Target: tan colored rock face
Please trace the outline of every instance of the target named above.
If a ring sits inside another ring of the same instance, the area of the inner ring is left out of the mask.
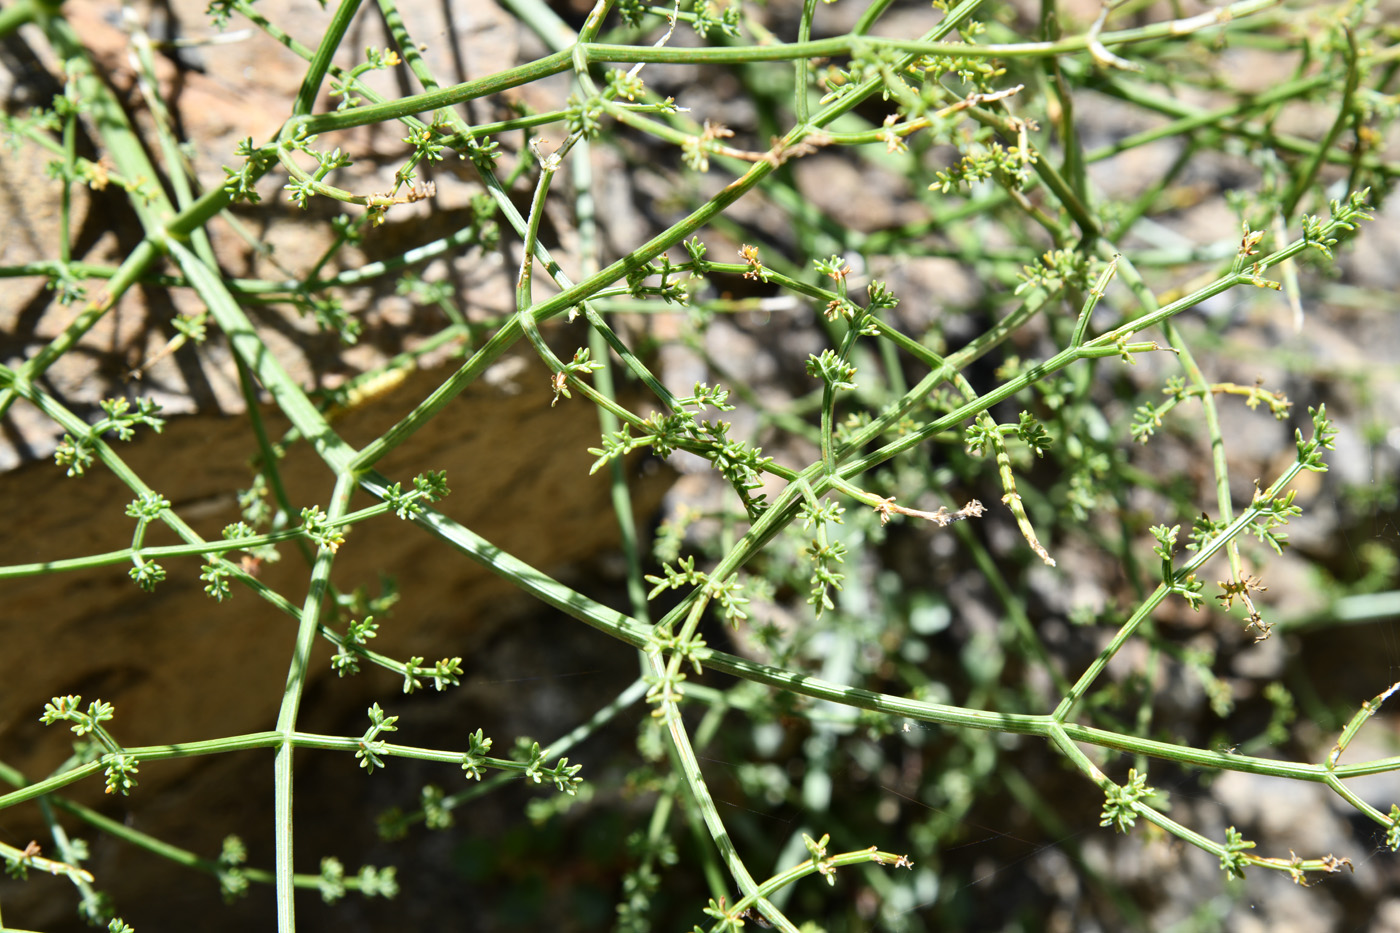
[[[3,581],[5,612],[0,621],[0,682],[5,684],[0,733],[7,760],[33,774],[47,772],[66,755],[67,741],[56,727],[42,743],[37,720],[48,697],[73,693],[117,703],[115,732],[124,744],[141,745],[265,729],[274,718],[296,621],[239,586],[223,604],[204,595],[195,558],[163,560],[170,577],[149,595],[127,578],[128,564]],[[616,543],[616,526],[595,520],[608,509],[606,480],[587,476],[597,438],[596,415],[582,405],[550,407],[541,365],[532,364],[533,391],[483,386],[460,397],[446,415],[381,464],[382,472],[407,485],[415,471],[445,469],[452,491],[440,510],[542,570],[591,557]],[[509,614],[511,588],[411,524],[386,516],[351,529],[337,557],[333,582],[347,593],[362,585],[375,595],[380,572],[395,576],[402,596],[372,647],[395,658],[470,656]],[[12,473],[3,480],[16,533],[0,538],[0,566],[114,551],[129,546],[133,521],[123,513],[132,493],[100,466],[71,479],[52,463],[36,463]],[[252,440],[242,419],[197,416],[174,420],[163,433],[120,448],[124,460],[209,539],[240,518],[234,492],[248,485]],[[345,436],[373,436],[404,413],[442,373],[416,376],[391,396],[336,423]],[[293,506],[324,502],[332,485],[326,469],[302,446],[280,464]],[[298,605],[306,584],[308,566],[294,546],[282,545],[282,561],[260,565],[258,578]],[[383,675],[369,674],[337,691],[348,708],[363,704],[357,684],[383,690]],[[326,647],[317,651],[317,676],[331,676]],[[149,545],[176,543],[173,535],[152,530]],[[646,499],[654,503],[661,484],[651,481]],[[23,736],[23,751],[16,757],[10,739]]]

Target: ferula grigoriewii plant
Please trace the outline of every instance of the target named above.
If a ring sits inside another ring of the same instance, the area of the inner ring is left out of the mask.
[[[279,931],[295,929],[294,891],[424,899],[413,870],[369,866],[352,873],[330,852],[316,874],[294,869],[293,783],[314,748],[342,753],[381,782],[406,758],[442,773],[379,820],[385,838],[447,829],[507,862],[506,845],[473,838],[472,808],[520,783],[542,790],[526,806],[531,824],[598,820],[605,829],[610,903],[580,929],[943,929],[963,923],[1018,859],[1000,851],[978,872],[968,844],[1035,832],[1068,856],[1088,890],[1074,909],[1079,927],[1156,929],[1161,919],[1082,847],[1118,831],[1145,847],[1171,836],[1207,853],[1228,882],[1274,871],[1301,884],[1351,865],[1346,853],[1269,851],[1195,801],[1213,775],[1234,772],[1324,785],[1400,849],[1400,805],[1376,806],[1350,779],[1400,770],[1400,758],[1349,761],[1344,753],[1397,687],[1368,682],[1365,701],[1310,695],[1300,718],[1285,684],[1249,682],[1221,662],[1293,618],[1265,594],[1306,474],[1324,472],[1338,432],[1323,403],[1294,405],[1283,386],[1235,380],[1230,335],[1269,319],[1244,360],[1277,375],[1267,334],[1307,332],[1341,244],[1373,216],[1400,169],[1384,146],[1399,107],[1395,33],[1376,3],[952,3],[600,0],[561,11],[536,0],[499,0],[518,63],[451,80],[429,58],[470,31],[415,34],[422,17],[394,0],[332,2],[313,29],[271,0],[212,0],[205,20],[163,40],[128,10],[129,95],[61,3],[15,0],[0,10],[0,33],[42,48],[58,93],[4,120],[10,146],[46,163],[60,231],[49,258],[0,268],[1,274],[44,289],[63,325],[0,364],[0,414],[29,410],[51,427],[53,466],[79,485],[108,470],[130,489],[128,548],[76,555],[65,539],[29,541],[36,561],[0,567],[0,581],[108,567],[148,594],[197,578],[211,603],[260,597],[295,620],[276,720],[251,733],[124,746],[121,697],[4,694],[2,721],[65,722],[80,739],[71,758],[44,778],[0,762],[0,809],[38,806],[48,839],[0,838],[8,872],[67,875],[85,920],[124,931],[141,906],[111,901],[75,832],[99,832],[209,875],[226,898],[274,898]],[[566,710],[554,742],[475,730],[459,745],[394,744],[396,693],[455,688],[476,671],[471,656],[389,658],[372,647],[394,600],[366,600],[331,584],[338,554],[369,530],[437,542],[444,574],[463,558],[488,567],[562,624],[588,625],[638,666],[604,706]],[[625,557],[621,610],[550,577],[437,508],[479,483],[428,463],[396,480],[378,472],[386,457],[450,419],[485,417],[450,406],[512,349],[532,350],[550,374],[525,384],[561,417],[597,409],[592,483],[607,483]],[[130,292],[198,296],[169,322],[171,355],[232,358],[253,465],[236,520],[213,538],[123,458],[125,443],[160,445],[169,419],[135,379],[96,406],[77,404],[46,378]],[[261,749],[271,769],[272,866],[260,868],[236,835],[218,852],[191,852],[71,798],[88,781],[140,813],[143,771],[160,761]],[[271,135],[248,135],[211,165],[172,117],[166,54],[218,42],[260,43],[303,64]],[[358,289],[379,281],[422,308],[434,327],[327,392],[290,376],[276,315],[288,310],[349,347],[383,324]],[[252,276],[233,274],[209,236],[293,208],[326,250]],[[327,691],[374,667],[395,675],[361,735],[308,732],[298,726],[309,679],[335,671]],[[83,260],[71,224],[77,189],[120,190],[140,232],[115,265]],[[453,361],[388,429],[352,443],[335,422],[430,359]],[[672,495],[660,525],[632,511],[638,454],[707,478]],[[450,231],[409,249],[382,234],[398,216],[433,218],[448,180],[469,191]],[[1248,451],[1273,472],[1240,476],[1235,424],[1273,418],[1290,427],[1290,453]],[[278,471],[287,450],[309,446],[322,465],[328,496],[293,502]],[[451,283],[504,257],[513,304],[485,311]],[[465,929],[567,924],[545,906],[528,923],[483,892]],[[529,835],[556,888],[590,856]],[[306,563],[298,589],[269,587],[256,570],[275,558]],[[636,732],[624,765],[590,748],[616,723]],[[1029,907],[1009,895],[973,926],[1010,929]],[[389,190],[358,188],[357,159],[393,165]],[[370,23],[385,41],[355,48]]]

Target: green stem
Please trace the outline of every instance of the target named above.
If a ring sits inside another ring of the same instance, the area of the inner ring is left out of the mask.
[[[359,7],[361,0],[342,0],[328,24],[303,80],[291,110],[294,115],[303,115],[311,113],[323,81],[337,50],[340,46]]]
[[[277,749],[274,764],[274,825],[278,928],[280,933],[295,933],[292,805],[293,797],[292,759],[295,746],[291,739],[309,670],[311,649],[319,629],[319,623],[335,553],[324,548],[318,553],[312,569],[308,591],[302,610],[295,644],[275,730],[283,738]],[[354,484],[345,474],[338,477],[327,511],[328,520],[333,524],[338,523],[344,515]]]

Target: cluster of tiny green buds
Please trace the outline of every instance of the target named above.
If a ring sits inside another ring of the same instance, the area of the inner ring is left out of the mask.
[[[450,828],[454,822],[450,807],[446,803],[446,794],[442,789],[434,785],[425,785],[422,789],[420,795],[420,805],[423,813],[425,826],[430,830],[438,830]]]
[[[137,519],[144,523],[157,519],[161,513],[170,507],[170,501],[162,496],[152,491],[147,491],[127,505],[125,513],[128,517]]]
[[[1017,435],[1037,457],[1043,457],[1046,449],[1053,445],[1054,441],[1052,437],[1035,417],[1027,411],[1021,411],[1019,418],[1019,422],[1016,428]]]
[[[1151,526],[1150,531],[1158,542],[1152,551],[1162,560],[1163,580],[1170,583],[1173,576],[1173,557],[1181,525],[1174,525],[1169,528],[1163,524]]]
[[[240,837],[232,834],[224,838],[220,854],[217,859],[216,875],[219,881],[221,894],[226,904],[246,895],[249,887],[249,880],[243,866],[247,863],[247,850]]]
[[[360,762],[360,767],[371,773],[377,768],[384,768],[383,756],[387,751],[387,743],[377,739],[382,732],[397,731],[398,716],[385,716],[384,712],[376,701],[368,710],[371,726],[358,741],[358,748],[354,755]]]
[[[424,160],[431,162],[441,162],[448,147],[441,137],[434,133],[433,127],[425,127],[403,138],[403,142],[414,147],[415,153],[411,163],[416,164]],[[403,169],[395,176],[398,181],[405,184],[410,183],[414,180],[414,173],[409,169]]]
[[[365,646],[370,639],[377,637],[379,627],[372,615],[368,615],[361,621],[352,619],[349,623],[346,634],[336,653],[331,660],[332,667],[340,677],[359,673],[358,661],[364,650]]]
[[[696,275],[701,275],[709,270],[709,262],[705,258],[707,248],[704,243],[699,240],[698,236],[693,236],[682,244],[690,258],[691,272]]]
[[[820,378],[834,390],[853,390],[857,388],[854,378],[857,371],[857,367],[841,358],[835,351],[828,349],[817,355],[809,355],[806,370],[809,375]]]
[[[654,414],[647,423],[657,429],[654,433],[637,437],[631,435],[630,425],[625,425],[617,431],[603,436],[602,442],[603,446],[599,448],[589,448],[588,452],[597,458],[590,468],[590,475],[595,473],[612,460],[622,457],[641,447],[651,445],[658,455],[664,457],[674,450],[676,445],[673,441],[680,442],[681,438],[675,437],[669,431],[672,422],[679,419]]]
[[[466,141],[462,154],[476,165],[493,170],[499,157],[500,144],[495,140],[485,137],[480,140],[470,136]],[[476,204],[476,198],[472,202]]]
[[[695,556],[678,559],[675,569],[663,563],[662,569],[664,577],[651,574],[646,575],[644,579],[655,585],[648,595],[649,600],[654,599],[663,591],[676,589],[685,586],[698,586],[708,581],[707,573],[695,569]]]
[[[456,686],[460,684],[460,676],[463,672],[460,657],[445,658],[435,662],[431,668],[424,665],[424,657],[412,656],[405,665],[403,689],[404,694],[410,694],[423,687],[422,677],[427,676],[433,681],[435,689],[441,692],[449,686]]]
[[[601,97],[595,95],[585,99],[576,94],[570,97],[567,103],[567,125],[570,136],[576,136],[586,139],[594,139],[601,132],[604,103]]]
[[[85,712],[80,708],[81,697],[76,695],[53,697],[45,706],[41,721],[45,726],[60,721],[67,721],[73,724],[70,727],[74,734],[81,737],[102,729],[100,723],[113,719],[114,709],[112,705],[100,699],[92,701]]]
[[[342,98],[336,109],[339,111],[358,106],[363,102],[361,98],[351,95],[350,90],[360,76],[369,71],[381,70],[397,66],[402,62],[396,50],[386,48],[382,50],[371,47],[366,47],[366,61],[356,66],[341,76],[331,76],[329,96]]]
[[[1198,580],[1194,574],[1179,574],[1175,571],[1173,563],[1174,553],[1180,531],[1180,524],[1169,527],[1161,524],[1149,528],[1157,542],[1152,552],[1160,559],[1163,584],[1171,591],[1183,597],[1194,610],[1199,610],[1203,601],[1203,581]],[[1198,549],[1207,539],[1196,541],[1193,531],[1193,542],[1187,545],[1188,550]],[[1205,519],[1207,526],[1214,530],[1219,530],[1209,519]]]
[[[822,875],[830,886],[835,886],[835,867],[827,856],[827,846],[830,840],[830,834],[824,834],[820,840],[814,840],[807,834],[803,832],[802,837],[804,844],[811,856],[812,862],[818,873]]]
[[[1358,222],[1372,220],[1368,201],[1370,188],[1350,193],[1346,206],[1334,199],[1329,203],[1332,220],[1328,221],[1313,215],[1305,215],[1302,219],[1303,241],[1329,260],[1333,258],[1332,248],[1340,241],[1333,233],[1354,231]]]
[[[838,290],[844,294],[846,285],[846,281],[852,270],[849,264],[841,255],[834,255],[825,259],[817,259],[813,261],[816,270],[836,283]]]
[[[235,7],[237,0],[210,0],[206,8],[206,13],[215,27],[221,30],[228,25]]]
[[[442,692],[449,686],[460,686],[460,677],[464,671],[461,665],[461,657],[451,657],[436,661],[429,675],[433,681],[435,690]]]
[[[551,378],[551,385],[554,395],[551,407],[562,397],[566,399],[572,398],[568,385],[569,378],[577,379],[582,375],[590,375],[602,368],[605,364],[600,361],[594,361],[590,359],[590,352],[586,347],[576,350],[570,362],[564,364],[563,369],[553,374]]]
[[[708,459],[739,494],[750,517],[757,517],[764,507],[762,495],[754,496],[750,493],[763,485],[758,473],[772,466],[772,459],[762,456],[761,449],[728,438],[730,423],[719,420],[697,420],[698,412],[653,413],[644,424],[645,433],[639,437],[632,437],[630,425],[603,437],[603,447],[588,450],[598,458],[589,471],[593,473],[609,462],[643,446],[651,446],[656,455],[665,458],[678,448],[686,449]],[[725,402],[729,393],[717,387],[713,390],[701,383],[696,383],[696,397],[678,400],[682,407],[692,403],[698,408],[709,405],[722,411],[733,410]]]
[[[311,146],[318,137],[311,135],[297,138],[284,144],[287,148],[303,152],[316,161],[317,167],[311,174],[303,177],[294,174],[283,188],[289,192],[289,200],[298,205],[302,210],[306,209],[312,196],[319,193],[321,182],[335,170],[353,165],[349,156],[338,147],[329,152],[317,151]]]
[[[538,742],[534,742],[530,751],[525,773],[534,783],[541,783],[546,780],[552,781],[558,791],[573,796],[582,780],[578,775],[583,765],[568,765],[568,758],[562,758],[551,768],[544,767],[544,763],[549,754],[548,749],[542,749]]]
[[[1207,514],[1203,513],[1194,518],[1186,549],[1192,551],[1198,551],[1202,548],[1212,539],[1225,530],[1227,523],[1211,519]]]
[[[651,714],[653,718],[662,722],[669,722],[679,714],[679,705],[684,695],[684,688],[683,684],[687,677],[683,672],[667,670],[660,674],[648,674],[643,678],[648,687],[645,697],[646,702],[654,708]]]
[[[231,597],[231,588],[229,582],[231,572],[217,556],[211,554],[206,556],[199,579],[205,583],[204,592],[218,602]]]
[[[742,442],[723,439],[713,451],[712,463],[738,494],[750,520],[757,520],[768,507],[765,493],[752,494],[764,484],[758,473],[773,465],[772,458],[762,456],[761,448],[753,448]],[[730,424],[720,422],[722,431],[727,432]],[[710,428],[707,421],[702,427]]]
[[[1300,430],[1295,431],[1295,435],[1298,452],[1298,459],[1304,468],[1312,472],[1326,472],[1328,468],[1322,458],[1323,451],[1334,450],[1336,432],[1331,422],[1327,419],[1325,405],[1320,405],[1315,409],[1309,406],[1309,414],[1313,423],[1314,431],[1312,439],[1305,441]]]
[[[364,236],[362,219],[354,217],[348,214],[339,214],[331,219],[331,227],[338,241],[342,241],[350,245],[359,245],[363,240]]]
[[[737,0],[732,0],[722,9],[717,12],[711,0],[697,0],[693,8],[692,26],[697,36],[708,39],[713,31],[730,38],[739,38],[740,33],[739,29],[741,6]]]
[[[1092,272],[1090,260],[1082,254],[1073,250],[1056,249],[1043,253],[1037,264],[1024,266],[1018,276],[1022,283],[1015,289],[1015,295],[1036,287],[1052,290],[1064,286],[1087,289]]]
[[[815,607],[816,614],[819,618],[825,610],[834,609],[834,603],[829,593],[830,589],[840,590],[844,579],[844,574],[835,569],[836,565],[844,562],[846,547],[841,541],[823,541],[824,533],[819,533],[818,537],[809,544],[805,552],[813,564],[813,572],[810,579],[811,589],[807,602]]]
[[[885,281],[871,281],[867,286],[868,306],[869,310],[887,310],[895,308],[899,303],[900,299],[890,291]]]
[[[469,751],[463,754],[460,764],[465,776],[472,780],[481,781],[483,769],[488,761],[487,756],[493,744],[492,739],[485,737],[482,729],[478,728],[475,733],[469,736]]]
[[[269,487],[264,473],[260,472],[253,476],[249,488],[237,491],[238,504],[244,521],[252,526],[265,526],[273,518],[274,508],[269,502]],[[282,456],[278,447],[274,446],[274,456]]]
[[[635,298],[655,296],[670,304],[688,305],[690,300],[690,289],[693,285],[694,275],[684,275],[685,267],[674,265],[669,256],[663,255],[657,260],[642,265],[628,272],[625,276],[629,292]],[[655,285],[646,285],[646,279],[658,275],[661,281]]]
[[[98,403],[107,416],[98,421],[84,434],[76,438],[66,433],[54,452],[57,465],[66,467],[68,477],[83,475],[92,462],[95,439],[110,431],[114,432],[120,441],[129,441],[134,437],[136,425],[147,425],[160,434],[166,420],[156,415],[160,410],[160,405],[149,399],[138,399],[134,411],[128,399],[119,397],[102,400]]]
[[[993,445],[1000,434],[999,427],[988,418],[981,418],[968,425],[964,432],[964,449],[969,455],[980,456],[984,454],[989,446]]]
[[[409,297],[414,304],[421,306],[428,306],[451,300],[454,291],[450,282],[446,280],[429,282],[412,272],[408,272],[400,277],[395,287],[395,294]]]
[[[170,501],[154,492],[148,491],[127,505],[126,516],[138,519],[137,527],[133,539],[133,548],[139,547],[146,525],[170,507]],[[144,590],[148,592],[153,591],[156,585],[165,579],[166,573],[159,564],[144,559],[134,550],[132,556],[133,566],[129,572],[130,577]]]
[[[336,552],[344,541],[344,531],[342,527],[331,523],[328,516],[319,506],[315,505],[302,509],[300,515],[303,532],[320,547],[331,552]]]
[[[1245,840],[1233,825],[1227,829],[1226,838],[1220,857],[1220,866],[1229,878],[1245,878],[1246,857],[1244,853],[1256,846],[1256,842]]]
[[[1158,428],[1162,427],[1162,416],[1184,398],[1186,389],[1184,378],[1179,376],[1173,376],[1168,378],[1162,393],[1168,396],[1168,401],[1159,406],[1147,404],[1138,407],[1135,411],[1129,433],[1135,441],[1145,445]]]
[[[429,502],[436,502],[451,494],[446,482],[445,471],[426,471],[428,472],[416,475],[413,481],[416,491]]]
[[[451,492],[446,482],[445,471],[429,471],[413,477],[414,491],[405,493],[400,483],[394,483],[385,490],[384,500],[398,518],[405,519],[423,512],[423,502],[432,503],[446,497]]]
[[[1272,498],[1264,498],[1260,490],[1256,489],[1255,500],[1250,507],[1256,511],[1257,517],[1249,526],[1248,530],[1280,556],[1287,545],[1287,535],[1274,529],[1288,523],[1290,519],[1302,513],[1302,508],[1293,504],[1297,491],[1291,490],[1283,496]]]
[[[66,264],[50,271],[44,288],[55,292],[57,301],[62,305],[67,306],[86,298],[87,290],[81,279]]]
[[[335,296],[314,296],[298,295],[293,297],[293,304],[301,314],[310,313],[321,331],[336,333],[342,344],[349,345],[356,344],[363,331],[363,322],[346,310],[342,299]]]
[[[106,783],[105,792],[109,794],[120,792],[124,797],[138,783],[133,776],[139,771],[139,761],[136,757],[122,753],[117,753],[111,756],[108,766],[105,770]]]
[[[1028,167],[1036,161],[1035,150],[1024,150],[1015,146],[1007,148],[995,142],[989,146],[967,154],[957,163],[946,170],[935,173],[936,181],[928,187],[944,194],[966,189],[975,183],[987,180],[995,176],[1004,179],[1011,188],[1019,190],[1029,179]]]
[[[729,624],[736,629],[741,622],[747,619],[748,615],[744,608],[751,601],[745,594],[745,584],[735,576],[723,582],[711,581],[706,585],[706,594],[720,605],[722,615]]]
[[[392,899],[398,894],[399,890],[396,877],[396,867],[388,866],[379,869],[366,865],[361,868],[356,877],[360,893],[367,897],[382,897],[386,899]]]
[[[379,896],[390,899],[396,896],[399,890],[396,878],[396,870],[393,866],[380,869],[364,865],[354,878],[354,883],[362,895],[369,897]],[[344,867],[335,857],[324,857],[321,863],[321,871],[317,884],[324,902],[330,904],[343,898],[347,890]]]
[[[255,146],[250,135],[235,145],[235,154],[245,159],[243,165],[236,170],[226,166],[222,167],[226,177],[222,187],[228,193],[234,203],[240,202],[257,203],[262,199],[255,186],[256,181],[264,174],[275,158],[272,154],[261,150]]]
[[[1172,591],[1183,598],[1194,611],[1199,611],[1204,602],[1204,597],[1202,593],[1204,586],[1204,581],[1200,580],[1195,574],[1189,574],[1184,579],[1180,579],[1171,587]]]
[[[608,94],[612,99],[624,98],[628,101],[634,101],[645,93],[645,87],[639,73],[634,69],[617,68],[609,70],[607,77]]]
[[[727,403],[730,396],[729,390],[718,384],[712,387],[707,383],[697,381],[693,386],[693,395],[685,397],[678,397],[676,401],[682,408],[693,407],[697,413],[708,407],[723,412],[734,411],[736,406]]]
[[[343,864],[336,858],[329,856],[322,858],[321,871],[317,881],[318,888],[325,904],[333,904],[343,898],[346,892],[344,881],[345,870]]]
[[[137,555],[132,554],[133,565],[128,572],[131,579],[145,592],[153,592],[156,586],[165,580],[167,575],[163,567],[154,561],[145,560]]]
[[[709,157],[712,152],[722,151],[719,140],[733,137],[734,131],[722,124],[708,119],[704,122],[701,134],[684,137],[681,144],[683,163],[691,170],[703,174],[709,170]]]
[[[1154,795],[1157,791],[1146,784],[1146,773],[1140,774],[1135,768],[1130,768],[1127,781],[1122,787],[1112,783],[1105,791],[1105,802],[1101,815],[1100,826],[1113,826],[1117,832],[1125,832],[1134,825],[1138,814],[1139,802]]]
[[[817,75],[818,84],[825,93],[819,103],[824,106],[844,98],[860,85],[877,74],[877,66],[869,60],[869,49],[861,49],[861,54],[853,58],[848,69],[843,69],[835,65],[830,65]]]
[[[820,618],[826,610],[833,609],[835,605],[830,595],[830,589],[841,590],[845,575],[836,569],[837,565],[844,563],[846,548],[843,542],[829,540],[828,524],[843,524],[844,508],[832,501],[820,502],[809,500],[803,502],[800,511],[803,531],[815,525],[814,534],[804,552],[812,562],[813,572],[809,580],[811,587],[807,602],[814,606],[816,615]]]
[[[248,544],[240,549],[255,561],[276,562],[280,556],[274,544]],[[257,537],[256,531],[245,521],[240,521],[228,525],[223,528],[221,533],[224,540],[229,541],[248,539]]]
[[[969,425],[964,431],[964,447],[970,455],[982,455],[989,446],[994,446],[1001,436],[1014,433],[1037,457],[1043,457],[1044,451],[1054,444],[1053,438],[1035,417],[1027,411],[1021,411],[1017,426],[998,425],[988,417],[981,418]]]
[[[735,627],[748,616],[743,607],[749,603],[743,583],[736,576],[722,582],[712,581],[706,573],[695,569],[695,556],[677,559],[675,568],[666,563],[661,566],[665,577],[651,574],[645,576],[646,581],[655,585],[648,595],[648,600],[653,599],[664,591],[677,589],[684,586],[703,586],[708,597],[719,603],[726,621]]]
[[[190,341],[196,344],[202,344],[207,338],[207,311],[191,315],[178,314],[171,319],[170,323],[176,331]]]
[[[686,636],[674,633],[669,627],[659,627],[652,630],[643,648],[645,653],[658,656],[670,654],[679,656],[681,660],[690,663],[697,675],[703,671],[699,652],[707,646],[702,636],[696,635]],[[647,681],[654,685],[663,684],[670,674],[659,677],[650,676]],[[676,684],[685,679],[684,675],[677,675]],[[649,694],[653,701],[657,701],[657,694]],[[679,688],[674,692],[679,696]]]
[[[711,927],[711,933],[735,933],[744,927],[746,917],[752,918],[748,909],[728,908],[726,897],[722,896],[717,899],[709,898],[707,905],[703,910],[704,914],[719,921]],[[692,933],[705,933],[700,926],[694,926]]]
[[[93,437],[109,430],[114,431],[118,439],[124,442],[130,441],[134,436],[134,426],[145,425],[150,427],[157,433],[161,433],[166,420],[158,416],[161,406],[156,402],[148,398],[136,399],[136,406],[133,411],[130,400],[122,397],[100,400],[99,405],[108,417],[92,427]]]
[[[648,4],[643,0],[617,0],[615,6],[623,21],[628,26],[634,28],[640,26],[649,9]]]
[[[846,509],[833,501],[827,500],[814,505],[805,501],[801,507],[802,527],[804,531],[815,524],[818,529],[827,523],[843,524],[842,516]]]
[[[80,708],[83,697],[71,696],[56,696],[43,706],[43,716],[38,718],[47,727],[58,721],[67,721],[74,735],[93,735],[110,756],[106,768],[106,793],[120,792],[124,795],[137,784],[133,776],[140,770],[140,760],[124,753],[102,725],[114,715],[111,703],[98,699],[88,703],[87,711]]]

